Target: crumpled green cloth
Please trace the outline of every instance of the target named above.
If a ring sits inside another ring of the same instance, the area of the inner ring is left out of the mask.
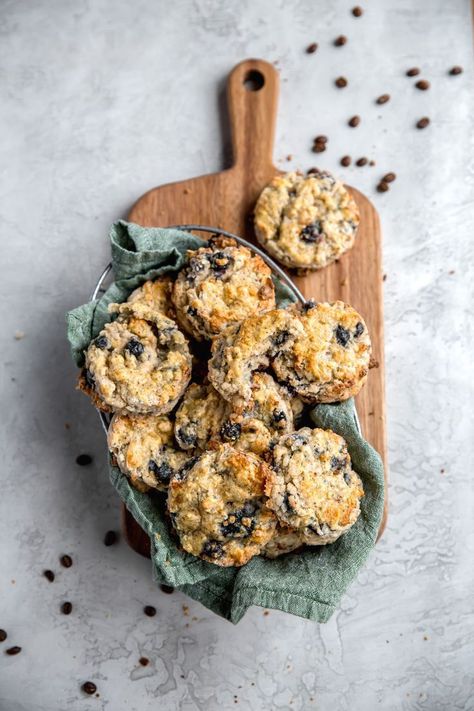
[[[327,621],[374,546],[382,516],[384,501],[384,478],[381,457],[358,433],[353,400],[338,404],[316,406],[310,415],[315,426],[333,430],[346,439],[353,466],[362,479],[365,495],[361,504],[361,514],[355,525],[333,544],[320,547],[308,547],[302,552],[285,555],[275,560],[256,557],[242,568],[221,568],[180,551],[165,516],[165,495],[158,493],[141,493],[134,489],[119,469],[110,465],[110,478],[127,508],[150,538],[153,577],[159,583],[165,583],[181,590],[219,615],[237,624],[251,605],[278,609],[320,622]],[[132,290],[148,279],[181,269],[188,249],[196,249],[204,242],[194,235],[173,229],[145,228],[120,220],[112,226],[110,233],[115,281],[99,300],[76,308],[67,314],[68,336],[73,358],[79,367],[84,363],[84,350],[110,318],[107,309],[108,303],[124,301]],[[276,282],[278,305],[283,306],[295,299],[286,287]]]

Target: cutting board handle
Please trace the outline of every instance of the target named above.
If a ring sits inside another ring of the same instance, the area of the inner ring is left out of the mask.
[[[279,74],[272,64],[260,59],[247,59],[237,65],[228,76],[227,91],[234,163],[234,168],[240,168],[250,175],[268,171],[274,165],[272,160],[279,88]]]

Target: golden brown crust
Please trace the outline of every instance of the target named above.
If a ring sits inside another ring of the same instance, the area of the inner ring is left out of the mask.
[[[173,282],[173,278],[167,274],[154,280],[149,280],[133,291],[127,299],[127,303],[134,305],[139,304],[146,306],[154,312],[170,318],[174,317],[171,299],[171,294]]]

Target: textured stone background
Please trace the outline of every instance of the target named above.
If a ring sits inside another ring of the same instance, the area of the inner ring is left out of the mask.
[[[107,709],[113,711],[248,709],[419,710],[474,709],[474,530],[472,390],[473,374],[473,101],[471,16],[469,0],[393,0],[362,2],[366,14],[356,21],[349,12],[354,0],[238,0],[117,1],[97,0],[4,0],[0,4],[1,158],[2,420],[0,522],[0,625],[10,633],[0,652],[0,711],[49,711]],[[293,154],[295,166],[307,168],[316,163],[339,172],[338,159],[346,153],[376,158],[377,167],[345,170],[344,177],[372,197],[383,219],[384,244],[388,413],[392,508],[386,534],[329,624],[323,627],[279,613],[253,609],[236,629],[178,593],[163,595],[150,580],[149,564],[121,544],[107,549],[101,543],[105,530],[118,527],[119,505],[105,474],[105,448],[97,417],[84,397],[74,392],[74,373],[64,336],[64,311],[84,301],[108,254],[106,227],[152,185],[219,169],[223,160],[218,90],[232,65],[250,55],[278,61],[283,77],[275,158]],[[418,92],[403,72],[415,63],[432,83],[430,92]],[[374,191],[378,177],[393,169],[399,178],[385,196]],[[317,158],[310,151],[313,136],[320,132],[331,136],[328,151]],[[99,699],[85,697],[78,687],[87,678],[98,683]],[[74,464],[80,452],[94,454],[94,465],[84,469]],[[60,570],[57,559],[62,552],[72,553],[74,567]],[[341,73],[349,77],[350,87],[338,92],[331,82]],[[73,601],[74,613],[66,618],[57,611],[64,598]],[[11,659],[2,652],[9,643],[22,645],[23,653]],[[349,36],[348,46],[336,50],[330,41],[341,32]],[[433,123],[425,132],[413,128],[414,122],[427,114]],[[447,77],[448,67],[458,63],[467,67],[462,77]],[[348,129],[345,120],[356,112],[363,117],[359,129]],[[155,604],[159,612],[153,620],[142,615],[143,604]],[[40,574],[46,566],[59,573],[52,586]],[[388,91],[391,103],[377,108],[373,98]],[[303,51],[310,41],[320,42],[319,53],[309,56]],[[152,660],[148,668],[137,666],[141,654]],[[15,341],[15,330],[27,335]]]

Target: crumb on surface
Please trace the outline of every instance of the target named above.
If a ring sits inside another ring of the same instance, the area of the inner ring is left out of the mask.
[[[16,332],[15,330],[14,336],[15,340],[20,340],[24,338],[26,334],[22,331],[21,330],[17,330]]]

